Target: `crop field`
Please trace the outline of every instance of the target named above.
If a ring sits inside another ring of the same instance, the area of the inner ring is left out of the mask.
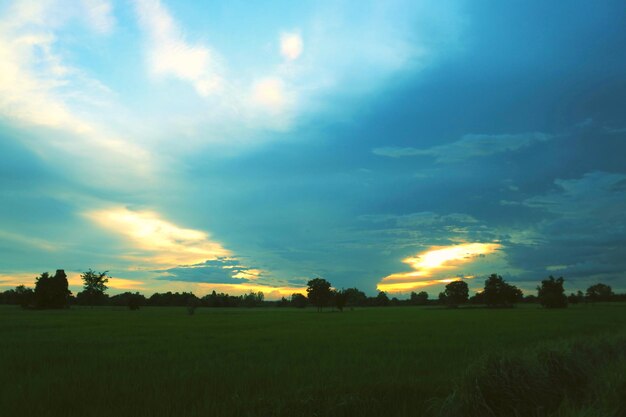
[[[429,415],[436,404],[449,395],[471,365],[491,354],[520,352],[540,346],[599,337],[616,338],[626,333],[626,303],[612,303],[603,305],[580,305],[560,310],[545,310],[533,305],[500,310],[478,308],[450,309],[428,307],[366,308],[342,312],[271,308],[257,309],[199,309],[192,316],[183,308],[144,308],[138,311],[108,307],[45,311],[22,310],[11,306],[0,306],[0,416],[376,416]]]

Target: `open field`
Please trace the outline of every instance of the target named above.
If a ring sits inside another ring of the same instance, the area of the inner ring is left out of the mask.
[[[490,352],[514,351],[560,340],[626,332],[626,303],[602,305],[581,305],[562,310],[545,310],[531,305],[508,310],[417,308],[371,308],[352,311],[316,313],[313,309],[200,309],[190,317],[183,308],[145,308],[135,312],[120,308],[75,308],[57,311],[25,311],[9,305],[0,308],[0,416],[168,416],[217,415],[231,416],[314,415],[319,416],[422,415],[435,398],[445,397],[468,366]]]

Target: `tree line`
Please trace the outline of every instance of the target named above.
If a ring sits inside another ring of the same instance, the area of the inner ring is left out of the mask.
[[[311,305],[319,310],[329,307],[342,311],[346,308],[369,307],[443,305],[454,309],[464,304],[485,305],[491,308],[507,308],[519,303],[538,303],[547,308],[561,308],[582,302],[617,301],[626,301],[626,294],[615,294],[610,286],[600,283],[590,286],[585,293],[579,291],[566,296],[564,288],[564,279],[550,276],[537,286],[537,295],[524,295],[520,289],[508,283],[499,275],[493,274],[486,279],[483,290],[470,297],[467,281],[459,280],[448,283],[436,299],[431,299],[426,291],[411,292],[409,299],[389,298],[385,292],[379,291],[376,296],[369,297],[358,288],[334,289],[329,281],[322,278],[315,278],[307,282],[306,295],[295,293],[288,298],[283,297],[277,301],[266,301],[263,292],[252,292],[241,295],[231,295],[214,291],[199,298],[191,292],[178,292],[154,293],[149,298],[138,292],[127,292],[111,296],[107,295],[109,277],[108,271],[97,272],[90,269],[81,274],[83,289],[74,296],[68,288],[67,274],[61,268],[52,276],[47,271],[36,277],[34,289],[22,285],[0,293],[0,304],[11,304],[34,309],[50,309],[67,308],[72,305],[93,306],[118,306],[136,310],[144,306],[167,306],[188,307],[190,314],[198,307],[262,307],[267,306],[304,308]]]

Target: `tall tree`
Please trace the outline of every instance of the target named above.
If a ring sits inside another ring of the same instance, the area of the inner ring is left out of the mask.
[[[94,305],[100,305],[105,303],[107,297],[105,293],[108,288],[106,284],[107,284],[109,280],[108,271],[97,272],[90,269],[80,275],[83,282],[83,291],[76,296],[79,302],[93,306]]]
[[[307,296],[309,300],[313,305],[317,307],[318,311],[321,311],[323,307],[327,306],[332,298],[331,285],[329,282],[322,278],[315,278],[307,282]]]
[[[561,276],[557,279],[550,275],[549,278],[541,282],[541,286],[537,286],[538,294],[538,298],[541,305],[547,308],[565,308],[568,304],[563,285],[564,280]]]
[[[500,276],[496,274],[492,274],[485,282],[483,294],[485,304],[490,307],[507,307],[512,306],[515,302],[520,301],[523,297],[522,292],[516,287],[505,282],[505,280]]]
[[[468,300],[469,290],[468,286],[466,282],[461,280],[457,280],[446,285],[444,293],[444,298],[448,306],[455,308],[464,303]]]
[[[50,276],[47,272],[42,273],[36,280],[34,295],[35,306],[40,309],[57,308],[67,308],[71,291],[69,291],[67,277],[64,270],[57,270],[54,276]]]

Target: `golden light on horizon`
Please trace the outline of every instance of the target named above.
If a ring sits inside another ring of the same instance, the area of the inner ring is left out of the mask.
[[[87,212],[86,216],[102,227],[124,237],[134,249],[144,252],[139,254],[133,253],[123,256],[123,258],[146,264],[148,268],[158,267],[163,268],[197,264],[216,259],[230,256],[232,253],[217,242],[212,241],[208,233],[198,230],[182,228],[172,223],[161,219],[158,214],[150,211],[133,211],[123,207],[114,207],[112,208]]]
[[[433,285],[451,282],[459,278],[450,278],[451,273],[458,272],[459,266],[475,261],[479,257],[495,253],[502,245],[495,243],[464,243],[459,245],[443,246],[435,246],[414,256],[403,259],[402,262],[409,265],[414,271],[392,274],[383,278],[377,286],[377,290],[388,292],[406,292]],[[445,277],[437,278],[440,273],[445,273]],[[473,276],[466,276],[465,278],[473,278]]]

